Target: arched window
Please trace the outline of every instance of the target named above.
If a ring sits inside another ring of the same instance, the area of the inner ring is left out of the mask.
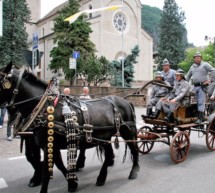
[[[92,18],[92,13],[89,13],[89,19]],[[92,9],[92,4],[89,4],[88,8],[89,6],[89,9]]]

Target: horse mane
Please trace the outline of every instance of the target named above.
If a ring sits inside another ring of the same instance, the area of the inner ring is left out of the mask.
[[[48,85],[45,81],[43,81],[37,77],[32,73],[31,73],[26,70],[25,70],[23,74],[23,79],[27,80],[31,85],[32,83],[32,85],[36,83],[39,84],[45,88],[47,88],[47,84]]]

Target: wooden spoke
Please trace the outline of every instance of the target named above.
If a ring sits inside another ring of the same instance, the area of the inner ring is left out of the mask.
[[[208,148],[210,151],[214,151],[215,149],[215,117],[210,123],[207,128],[206,133],[206,144]]]
[[[149,153],[152,149],[154,145],[154,142],[149,140],[149,139],[138,138],[137,144],[139,152],[143,154],[145,154]],[[148,131],[149,132],[150,132],[153,130],[148,126],[144,126],[140,128],[137,133],[138,134],[146,135]]]
[[[188,154],[190,147],[190,141],[188,133],[185,131],[181,131],[177,132],[173,138],[173,139],[170,145],[170,153],[171,159],[174,163],[178,163],[183,162],[186,158]]]

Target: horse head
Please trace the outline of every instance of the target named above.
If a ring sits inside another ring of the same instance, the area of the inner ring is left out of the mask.
[[[17,110],[19,110],[24,116],[28,116],[29,114],[37,104],[41,97],[45,91],[47,84],[38,79],[35,75],[26,71],[22,71],[14,68],[12,66],[12,62],[10,62],[7,66],[0,69],[0,95],[1,93],[0,101],[0,105],[4,105],[7,104],[7,106],[16,106]]]
[[[10,62],[6,67],[2,67],[0,70],[0,91],[1,95],[0,100],[0,105],[2,105],[8,101],[10,97],[11,93],[11,74],[12,66],[12,62]]]

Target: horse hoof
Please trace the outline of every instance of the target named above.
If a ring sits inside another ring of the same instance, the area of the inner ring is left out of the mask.
[[[136,179],[138,175],[137,173],[132,173],[134,174],[130,174],[128,179],[133,180],[131,179]]]
[[[29,182],[28,186],[31,187],[35,187],[40,185],[42,183],[38,182]]]
[[[77,190],[78,184],[79,183],[73,182],[72,182],[68,184],[68,192],[75,192]]]
[[[108,165],[109,166],[113,166],[114,164],[114,160],[111,160]]]
[[[76,168],[76,172],[79,172],[83,170],[83,168]]]
[[[96,184],[96,186],[102,186],[106,183],[105,182],[101,181],[97,181]]]

